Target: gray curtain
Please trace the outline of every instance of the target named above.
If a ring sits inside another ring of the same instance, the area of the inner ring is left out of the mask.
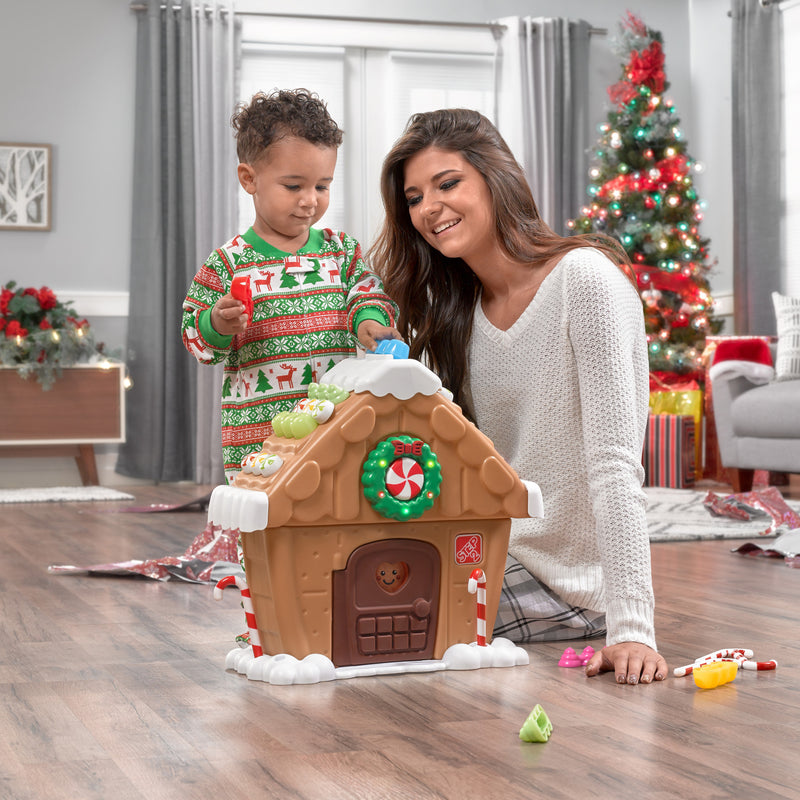
[[[558,232],[567,234],[566,221],[574,216],[585,195],[588,164],[588,132],[589,50],[590,25],[586,22],[556,18],[508,17],[497,21],[506,28],[500,35],[499,53],[497,122],[500,131],[524,168],[542,217]]]
[[[131,477],[161,481],[196,480],[200,457],[208,482],[221,482],[221,453],[213,463],[211,440],[220,449],[219,417],[213,415],[207,398],[214,389],[213,378],[200,378],[198,364],[185,350],[180,339],[181,306],[190,281],[210,250],[237,232],[227,216],[235,213],[236,195],[232,137],[224,165],[215,163],[224,147],[209,147],[207,138],[228,124],[233,109],[234,75],[231,66],[236,44],[232,32],[219,32],[236,25],[228,4],[202,4],[194,0],[181,0],[163,9],[159,0],[149,0],[137,19],[137,61],[132,240],[127,362],[134,385],[126,398],[127,440],[120,448],[116,471]],[[220,81],[230,87],[212,98],[207,77],[218,67]],[[217,229],[217,213],[226,229],[223,235]],[[226,170],[231,174],[228,182],[217,177]],[[198,395],[198,382],[203,389],[202,401]]]
[[[732,0],[732,137],[734,262],[733,267],[735,333],[741,334],[774,334],[777,326],[770,293],[781,289],[782,239],[781,234],[781,155],[782,150],[781,93],[781,44],[780,13],[777,3],[764,7],[756,0]]]

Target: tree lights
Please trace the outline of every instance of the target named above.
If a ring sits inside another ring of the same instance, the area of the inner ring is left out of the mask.
[[[644,306],[651,370],[685,375],[698,372],[706,334],[718,332],[721,322],[713,318],[713,302],[706,276],[713,265],[709,260],[708,241],[699,231],[704,203],[698,200],[692,179],[703,168],[687,154],[685,136],[671,100],[662,95],[669,85],[665,77],[661,33],[646,27],[638,17],[628,13],[621,23],[613,51],[623,59],[621,79],[607,90],[612,104],[605,122],[598,126],[598,138],[594,161],[589,169],[588,202],[567,226],[576,233],[602,232],[617,238],[631,257]]]

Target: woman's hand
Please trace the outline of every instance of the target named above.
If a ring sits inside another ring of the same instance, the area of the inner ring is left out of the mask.
[[[601,672],[614,671],[617,683],[636,684],[640,682],[645,683],[663,680],[667,675],[668,668],[665,659],[657,652],[648,646],[637,642],[624,642],[605,647],[594,655],[585,668],[586,676],[593,676]]]

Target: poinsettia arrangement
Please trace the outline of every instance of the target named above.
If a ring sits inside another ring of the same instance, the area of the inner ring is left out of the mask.
[[[97,345],[87,319],[78,319],[69,302],[60,301],[52,290],[45,286],[38,289],[17,287],[16,282],[11,281],[0,290],[0,364],[15,367],[19,375],[24,378],[34,375],[44,389],[49,389],[64,367],[101,357],[103,345]]]

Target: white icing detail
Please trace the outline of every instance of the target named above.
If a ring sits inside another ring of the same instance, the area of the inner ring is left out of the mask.
[[[275,473],[282,466],[283,462],[279,455],[273,454],[254,453],[247,456],[243,459],[241,464],[243,472],[265,477]]]
[[[368,392],[378,397],[390,395],[400,400],[407,400],[418,394],[433,395],[442,388],[441,379],[417,360],[409,359],[394,359],[391,354],[381,354],[367,353],[363,358],[351,357],[343,360],[337,364],[320,379],[320,384],[333,384],[346,390],[358,393]]]
[[[311,654],[300,660],[288,654],[264,655],[254,659],[252,647],[231,649],[226,656],[224,667],[246,675],[249,680],[261,681],[276,685],[309,684],[350,678],[398,674],[432,672],[447,670],[469,670],[490,667],[504,667],[529,665],[529,653],[503,637],[496,637],[488,646],[478,646],[476,642],[455,644],[446,650],[441,660],[430,660],[390,662],[337,667],[323,654]]]
[[[255,531],[264,529],[268,526],[269,506],[269,501],[267,493],[223,485],[215,488],[212,493],[209,504],[208,513],[208,521],[225,529],[232,529],[237,528],[243,531]]]
[[[543,500],[540,487],[534,482],[520,479],[525,486],[528,492],[528,516],[543,518],[544,516]]]
[[[321,399],[303,398],[295,405],[295,411],[308,414],[314,418],[317,423],[322,424],[328,421],[334,412],[335,404],[329,400]]]
[[[443,386],[438,392],[443,395],[446,399],[452,402],[454,395],[452,391]]]

